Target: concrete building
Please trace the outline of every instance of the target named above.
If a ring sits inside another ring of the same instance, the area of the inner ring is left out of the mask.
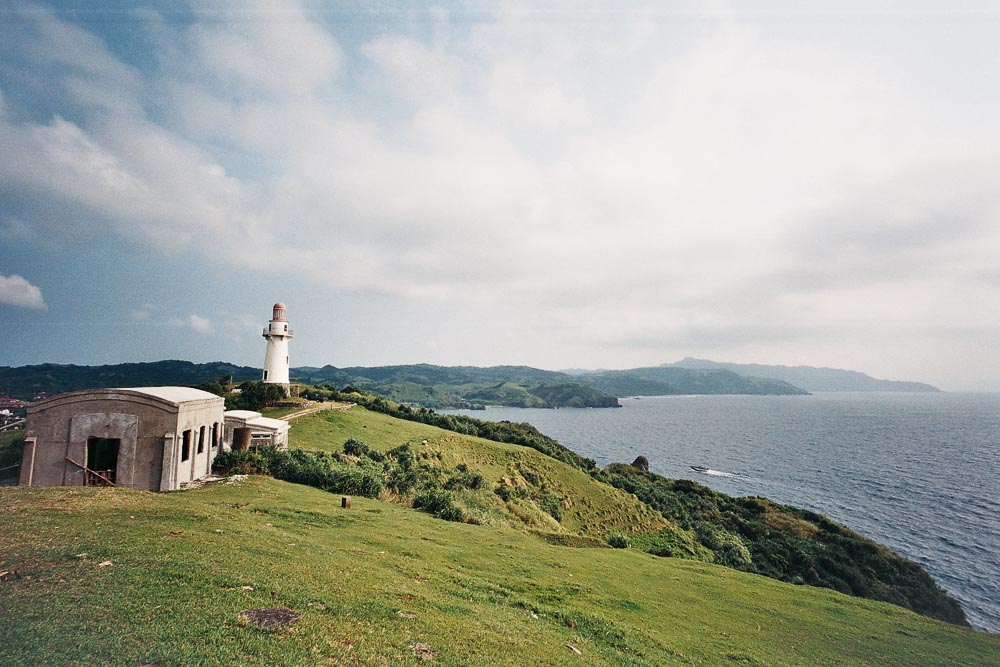
[[[61,486],[106,485],[158,491],[176,490],[184,483],[207,476],[216,455],[223,449],[224,401],[220,396],[192,388],[167,386],[77,391],[47,398],[30,405],[27,412],[25,444],[20,471],[20,484],[30,486]]]
[[[289,366],[288,341],[295,336],[290,328],[285,316],[286,308],[283,302],[274,303],[272,318],[269,322],[268,327],[263,330],[263,336],[267,341],[262,382],[283,384],[287,390],[289,383]]]
[[[233,448],[241,448],[245,445],[254,448],[261,446],[273,446],[279,449],[287,449],[290,424],[284,420],[264,417],[258,412],[246,410],[232,410],[224,412],[225,428],[224,441]]]

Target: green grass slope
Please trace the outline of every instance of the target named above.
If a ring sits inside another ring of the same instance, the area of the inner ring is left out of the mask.
[[[352,510],[341,510],[337,495],[256,476],[240,482],[169,494],[113,489],[0,488],[0,665],[415,665],[420,664],[463,665],[996,665],[1000,639],[924,618],[889,604],[854,599],[832,591],[795,586],[694,561],[656,558],[636,551],[557,547],[516,530],[445,522],[401,506],[358,498]],[[289,631],[271,633],[243,626],[236,619],[241,610],[285,605],[303,615]]]
[[[817,514],[755,498],[733,498],[688,481],[667,479],[631,465],[613,464],[602,470],[538,432],[522,442],[531,446],[532,455],[514,447],[498,487],[462,492],[461,510],[451,509],[452,495],[433,507],[437,516],[490,524],[516,525],[520,522],[541,531],[579,533],[588,539],[602,539],[617,546],[630,545],[655,555],[692,558],[793,583],[825,587],[856,596],[895,603],[917,612],[960,625],[968,625],[961,607],[917,564]],[[443,416],[393,405],[382,399],[357,394],[357,399],[377,411],[382,423],[393,424],[384,413],[493,438],[487,422]],[[497,469],[483,468],[497,444],[491,441],[455,435],[448,442],[467,457],[459,462],[473,473],[496,479]],[[356,412],[352,422],[341,421],[341,436],[367,428],[368,413]],[[665,527],[656,530],[654,520],[635,513],[633,493],[643,511],[652,508],[658,511]],[[449,460],[432,446],[417,454],[430,462]],[[501,422],[492,426],[510,429],[518,437],[527,426]],[[629,493],[623,502],[606,491],[608,484]],[[569,471],[546,456],[537,459],[537,450],[549,453],[573,469]],[[549,470],[541,474],[537,466],[523,461],[521,456],[532,456]],[[571,490],[553,480],[557,476],[577,480]],[[380,467],[376,473],[392,479],[396,473]],[[436,470],[439,478],[456,474],[441,468]],[[411,494],[396,501],[419,503]],[[301,481],[307,477],[280,476],[291,481]],[[599,488],[596,505],[591,498]],[[590,481],[578,474],[585,471]]]
[[[611,534],[628,534],[654,531],[681,532],[650,507],[638,501],[632,494],[595,481],[585,472],[544,455],[533,449],[460,434],[416,422],[406,421],[356,407],[347,411],[320,412],[294,420],[290,435],[290,446],[307,450],[341,452],[346,439],[357,438],[374,449],[384,452],[408,442],[419,456],[449,469],[463,464],[486,479],[487,484],[478,491],[467,490],[457,494],[457,501],[470,517],[482,524],[525,528],[549,534],[550,539],[561,539],[558,534],[573,534],[602,541]],[[557,503],[558,520],[545,510],[545,501]],[[497,486],[508,486],[511,491],[506,499],[494,492]],[[694,550],[694,542],[684,534],[676,540]]]

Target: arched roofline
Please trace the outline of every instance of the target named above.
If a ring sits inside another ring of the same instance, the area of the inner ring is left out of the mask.
[[[187,387],[142,387],[138,388],[106,388],[82,390],[55,395],[30,404],[27,411],[31,414],[52,408],[77,403],[100,401],[119,401],[157,407],[167,412],[177,412],[183,407],[200,407],[217,403],[222,407],[224,403],[224,399],[211,393]]]

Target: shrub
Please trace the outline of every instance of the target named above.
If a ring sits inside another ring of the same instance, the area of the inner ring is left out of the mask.
[[[359,440],[350,437],[343,445],[343,452],[348,455],[360,457],[368,455],[370,450],[367,444]]]
[[[405,469],[409,469],[413,465],[415,458],[408,442],[404,444],[386,452],[386,457],[392,459],[400,466]]]
[[[445,481],[443,485],[445,489],[456,490],[466,489],[479,490],[485,483],[485,478],[480,474],[469,471],[465,464],[459,464],[451,475]]]
[[[458,507],[453,504],[452,494],[446,491],[425,491],[415,496],[413,500],[413,508],[421,508],[439,518],[450,521],[461,522],[465,520],[464,512]]]
[[[412,503],[414,508],[424,509],[430,513],[436,514],[445,509],[452,506],[452,494],[446,491],[426,491],[420,493],[415,496]]]
[[[617,535],[612,535],[607,538],[607,543],[612,547],[618,549],[625,549],[630,547],[630,542],[625,536],[616,534]]]
[[[270,474],[270,462],[268,457],[254,451],[246,450],[221,451],[213,461],[213,471],[230,474]]]
[[[514,488],[506,484],[501,483],[494,489],[494,493],[500,497],[503,501],[508,502],[515,496]]]
[[[463,511],[458,507],[453,505],[443,509],[436,514],[437,517],[447,521],[462,522],[466,519]]]
[[[273,448],[262,448],[257,451],[233,451],[219,453],[213,465],[213,469],[222,472],[249,474],[269,474],[279,480],[311,486],[335,493],[372,497],[377,497],[383,488],[380,471],[366,466],[357,466],[342,462],[321,452],[307,452],[300,450],[277,451]]]
[[[750,552],[739,536],[729,533],[725,533],[720,540],[721,543],[716,550],[716,563],[734,568],[742,568],[750,564],[752,560]]]
[[[535,501],[539,508],[548,514],[557,521],[561,521],[562,517],[562,501],[560,497],[549,489],[542,489],[539,493]]]
[[[18,435],[8,436],[8,434],[4,434],[5,438],[0,443],[0,468],[17,465],[21,462],[24,440]]]

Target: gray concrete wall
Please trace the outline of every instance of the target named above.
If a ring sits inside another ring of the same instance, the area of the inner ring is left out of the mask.
[[[22,461],[21,483],[37,486],[76,486],[84,484],[84,475],[78,466],[66,461],[66,456],[86,466],[88,437],[115,438],[120,440],[116,478],[116,486],[150,490],[175,490],[182,483],[205,476],[210,471],[211,463],[221,446],[212,449],[211,426],[218,422],[220,434],[223,426],[222,401],[196,401],[173,406],[149,397],[120,394],[75,392],[43,401],[30,407],[26,424],[26,438],[35,438],[35,445]],[[180,449],[183,431],[191,429],[192,433],[191,449],[187,461],[181,461]],[[199,431],[204,425],[206,434],[202,453],[197,452]],[[164,460],[177,467],[164,474]],[[165,443],[176,451],[164,452]]]

